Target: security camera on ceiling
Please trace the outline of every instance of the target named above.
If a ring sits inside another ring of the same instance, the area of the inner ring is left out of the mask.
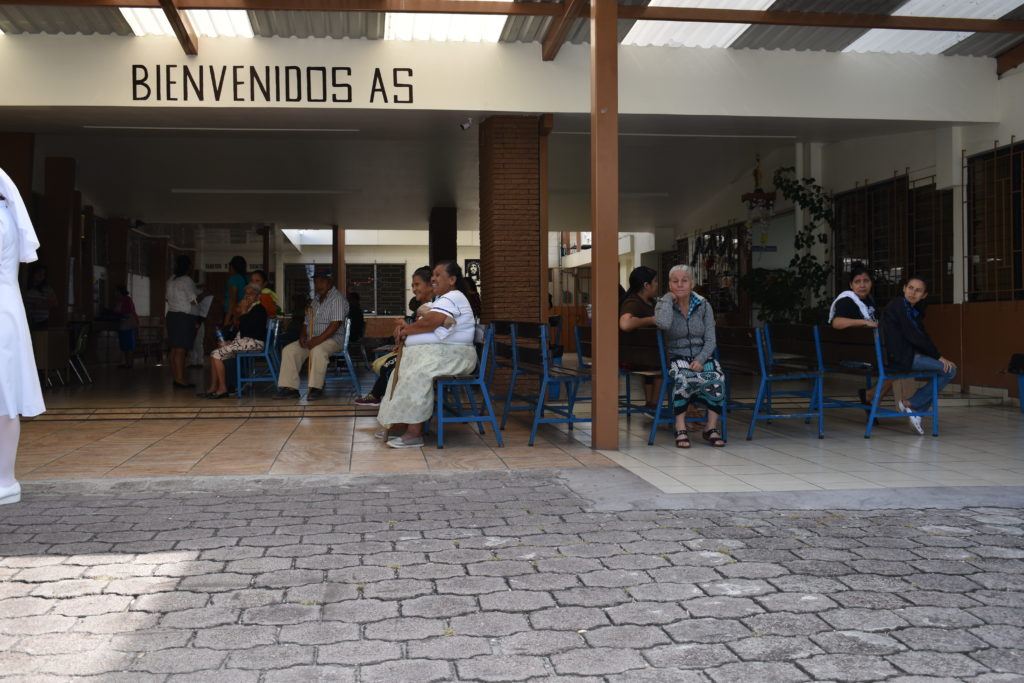
[[[471,117],[467,117],[464,121],[459,124],[460,128],[465,131],[470,129],[473,125],[473,120]]]

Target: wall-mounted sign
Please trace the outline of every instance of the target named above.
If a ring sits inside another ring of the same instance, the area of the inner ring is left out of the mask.
[[[360,73],[347,66],[284,66],[156,64],[132,64],[131,69],[132,101],[144,102],[307,103],[414,104],[413,68],[377,68]]]

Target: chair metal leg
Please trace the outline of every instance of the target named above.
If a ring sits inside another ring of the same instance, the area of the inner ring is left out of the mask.
[[[80,384],[84,385],[85,383],[81,375],[75,365],[73,359],[69,359],[68,364],[69,368],[73,371],[77,378]],[[69,374],[69,380],[70,378],[70,372]]]
[[[539,420],[543,417],[545,399],[546,399],[548,388],[548,383],[546,378],[541,380],[534,417],[529,442],[530,447],[534,445],[536,435],[539,425]]]
[[[817,400],[818,432],[818,439],[824,439],[824,426],[823,389],[823,377],[819,374],[815,382],[815,389]]]
[[[932,437],[938,437],[939,433],[938,416],[938,376],[933,376],[932,381]]]
[[[870,440],[881,398],[881,391],[875,391],[872,399],[871,408],[869,411],[867,421],[864,438]],[[882,386],[884,378],[880,377],[878,387]]]
[[[510,373],[509,386],[506,395],[504,406],[503,414],[500,427],[503,430],[506,426],[510,411],[517,374],[515,370]]]
[[[438,449],[443,449],[444,445],[444,396],[447,386],[442,382],[436,386],[436,403],[435,412],[437,424],[437,429],[436,444]]]
[[[661,420],[662,411],[666,408],[666,395],[668,382],[663,381],[659,390],[658,401],[656,406],[652,424],[649,436],[648,445],[653,445],[655,441],[657,430]]]
[[[579,384],[576,382],[566,383],[567,403],[567,408],[569,420],[568,425],[568,430],[571,431],[574,429],[574,423],[575,417],[574,408],[579,389]]]
[[[497,444],[499,447],[503,447],[503,439],[494,412],[492,403],[487,388],[482,385],[479,386],[481,393],[483,402],[489,417],[489,421],[495,434]]]
[[[752,417],[746,438],[749,442],[752,439],[756,423],[759,416],[762,403],[764,399],[768,382],[764,377],[762,377],[760,383],[757,396],[755,402]]]
[[[479,417],[480,415],[475,399],[473,395],[472,388],[470,385],[463,385],[463,389],[468,399],[468,400],[473,417]],[[483,425],[481,421],[475,423],[481,435],[485,434]]]

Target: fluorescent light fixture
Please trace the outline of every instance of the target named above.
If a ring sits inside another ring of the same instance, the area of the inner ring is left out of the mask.
[[[507,19],[507,15],[406,13],[387,13],[385,17],[384,39],[402,41],[474,42],[479,43],[498,43]],[[468,2],[473,0],[462,0]]]
[[[224,37],[232,37],[253,38],[254,33],[246,10],[186,10],[186,14],[198,36],[211,38]],[[120,12],[137,37],[152,36],[173,36],[174,32],[163,10],[151,8],[130,8],[120,7]]]
[[[873,52],[915,54],[921,55],[940,54],[973,34],[972,32],[922,31],[884,29],[871,29],[842,51],[860,53]],[[892,13],[898,16],[919,16],[976,19],[997,19],[1010,12],[1020,5],[1020,0],[911,0]]]
[[[635,22],[622,43],[625,45],[718,48],[728,47],[748,28],[750,24],[739,24],[696,22],[681,22],[643,20]],[[649,7],[669,7],[746,10],[764,10],[773,4],[773,0],[651,0]]]
[[[349,133],[360,132],[360,129],[348,128],[268,128],[246,127],[191,127],[169,126],[127,126],[105,125],[82,125],[83,129],[99,130],[160,131],[207,132],[259,132],[302,133]]]
[[[637,137],[670,138],[715,139],[771,139],[794,140],[798,138],[794,135],[768,134],[713,134],[691,133],[644,133],[640,132],[628,133],[619,132],[619,137]],[[589,136],[590,131],[552,131],[553,135],[566,135]]]
[[[256,189],[234,188],[173,188],[169,191],[173,194],[222,195],[330,195],[359,194],[362,190],[346,189]]]

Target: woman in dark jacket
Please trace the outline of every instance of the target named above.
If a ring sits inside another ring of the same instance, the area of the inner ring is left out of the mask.
[[[239,330],[238,334],[233,340],[224,343],[210,354],[211,362],[211,370],[210,389],[204,394],[199,395],[204,398],[219,399],[227,397],[225,361],[232,359],[238,352],[263,351],[267,328],[268,314],[260,299],[260,289],[257,285],[251,284],[244,289],[244,298],[239,308],[244,312],[237,318]]]

